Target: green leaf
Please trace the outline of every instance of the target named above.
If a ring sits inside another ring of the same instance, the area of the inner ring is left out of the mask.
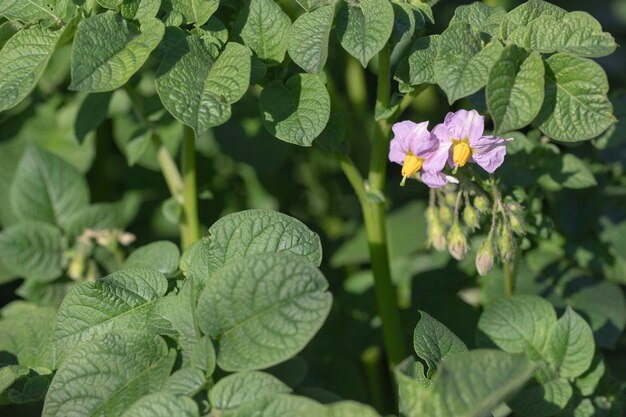
[[[7,41],[0,51],[0,112],[12,108],[18,104],[33,90],[44,71],[53,52],[63,32],[63,29],[51,30],[38,25],[33,25],[18,32]]]
[[[462,352],[467,351],[465,344],[444,325],[423,311],[420,312],[421,317],[415,328],[413,341],[414,349],[418,356],[425,361],[428,367],[427,376],[432,377],[441,361],[447,356]]]
[[[259,254],[266,254],[282,252],[290,253],[304,257],[316,266],[320,265],[322,258],[322,250],[319,236],[306,227],[303,223],[294,218],[276,211],[255,209],[228,215],[215,222],[209,230],[210,240],[208,250],[208,271],[213,272],[229,264],[242,258]]]
[[[262,398],[258,400],[243,404],[237,413],[238,416],[273,417],[279,416],[284,417],[327,417],[327,411],[325,407],[310,398],[292,395],[281,394],[275,396]]]
[[[212,340],[207,336],[203,336],[193,347],[190,355],[189,356],[189,365],[193,368],[201,370],[207,378],[211,376],[215,370],[216,362],[216,355]]]
[[[546,162],[553,162],[546,167],[546,173],[539,178],[539,183],[547,189],[557,191],[563,188],[578,189],[588,188],[597,186],[597,182],[588,164],[572,154],[565,154],[561,158],[557,155],[549,159],[546,154]]]
[[[198,303],[198,314],[200,327],[204,332],[217,340],[219,345],[217,363],[225,371],[249,370],[265,368],[284,361],[299,352],[320,328],[328,315],[332,302],[332,295],[326,291],[328,284],[319,270],[299,256],[283,253],[253,255],[228,264],[217,272],[207,283]]]
[[[167,0],[163,2],[163,9],[167,12],[173,11],[179,13],[183,18],[183,22],[189,24],[195,23],[197,27],[200,26],[207,22],[209,19],[218,8],[219,4],[219,0]]]
[[[391,43],[399,43],[411,39],[416,29],[416,15],[422,16],[416,12],[410,4],[404,3],[397,3],[393,2],[392,5],[394,13],[394,23],[391,38]]]
[[[49,307],[40,307],[22,302],[14,302],[10,311],[6,306],[2,312],[2,320],[0,320],[0,352],[9,353],[15,356],[19,364],[32,368],[41,368],[54,369],[55,361],[54,351],[50,339],[53,329],[56,310]]]
[[[315,143],[326,152],[332,153],[339,152],[347,154],[349,149],[349,144],[345,142],[347,128],[343,116],[340,112],[331,110],[331,112],[328,124],[326,126],[320,135],[316,138]]]
[[[520,392],[511,400],[507,402],[509,406],[516,414],[526,417],[545,417],[554,416],[564,409],[571,398],[573,394],[573,390],[569,382],[565,379],[558,379],[539,385],[530,386],[524,389]]]
[[[270,82],[263,90],[260,97],[260,110],[264,126],[272,135],[284,141],[302,146],[310,146],[315,138],[320,135],[328,122],[330,115],[330,97],[323,82],[317,76],[309,74],[296,74],[287,80],[285,84],[277,80]]]
[[[488,304],[480,318],[478,325],[478,341],[480,345],[494,344],[502,350],[512,353],[526,353],[532,360],[545,359],[550,332],[557,321],[555,311],[549,302],[538,296],[526,295],[520,295],[509,298],[498,299]]]
[[[585,372],[590,367],[594,354],[595,346],[591,329],[582,317],[568,307],[562,317],[560,317],[550,336],[547,353],[551,363],[555,366],[558,371],[560,376],[566,378],[574,378],[579,376]]]
[[[81,235],[88,229],[95,230],[103,230],[122,229],[125,225],[121,218],[121,203],[96,203],[73,212],[67,221],[65,228],[68,235],[74,237]]]
[[[347,401],[341,401],[333,403],[327,406],[328,417],[381,417],[372,407],[352,401]]]
[[[72,51],[71,64],[71,74],[72,80],[69,89],[97,92],[110,91],[118,88],[125,84],[135,72],[139,70],[159,43],[163,37],[165,27],[160,20],[153,18],[143,20],[139,29],[127,21],[120,15],[112,11],[108,11],[88,18],[80,24],[76,33]]]
[[[273,0],[249,0],[239,14],[235,23],[235,30],[238,36],[255,54],[269,65],[278,65],[284,60],[284,56],[287,49],[291,23],[290,17],[286,15],[278,4]]]
[[[193,128],[198,136],[210,128],[225,123],[231,116],[231,104],[238,101],[245,93],[249,85],[251,69],[250,51],[245,47],[236,43],[228,43],[220,54],[217,40],[209,36],[185,35],[181,30],[173,28],[165,34],[164,43],[166,52],[158,70],[156,79],[157,91],[165,107],[176,119]]]
[[[546,71],[546,87],[544,104],[535,122],[544,134],[557,140],[568,142],[574,142],[590,139],[602,133],[616,121],[612,113],[612,106],[607,97],[609,86],[605,72],[599,65],[590,60],[560,53],[551,56],[545,61]]]
[[[480,2],[475,2],[469,5],[463,5],[456,8],[454,15],[449,25],[459,22],[469,24],[473,30],[495,36],[499,35],[500,25],[506,15],[506,11],[501,7],[493,7]]]
[[[5,17],[10,20],[19,20],[29,24],[40,20],[47,20],[51,19],[56,22],[61,20],[65,12],[68,0],[0,0],[0,15]]]
[[[76,347],[99,336],[112,330],[127,329],[143,329],[146,324],[147,314],[152,305],[164,295],[167,289],[167,281],[163,275],[152,269],[132,269],[114,273],[93,283],[82,282],[71,289],[63,301],[58,312],[56,326],[53,336],[53,341],[60,355],[66,354]]]
[[[11,365],[7,366],[0,367],[0,394],[4,393],[14,382],[23,377],[28,375],[30,371],[28,367],[20,365]],[[0,399],[1,402],[1,396]]]
[[[177,271],[180,257],[180,252],[177,246],[171,242],[167,241],[157,241],[141,247],[133,251],[123,264],[124,269],[145,267],[154,269],[165,275],[172,275]]]
[[[202,238],[184,251],[180,260],[180,270],[187,276],[192,276],[196,277],[200,280],[207,280],[209,273],[208,265],[209,263],[209,254],[210,240],[207,238]]]
[[[184,396],[192,397],[203,389],[207,382],[204,372],[198,369],[190,367],[184,367],[175,372],[168,378],[164,387],[163,391],[173,394]]]
[[[528,25],[535,19],[541,16],[550,16],[559,19],[565,16],[567,12],[559,7],[542,0],[529,0],[511,11],[504,17],[500,29],[500,34],[503,39],[507,39],[517,30],[525,30]]]
[[[57,278],[62,274],[64,264],[63,256],[66,249],[66,242],[61,233],[55,226],[36,221],[30,221],[17,224],[9,227],[0,232],[0,249],[3,265],[12,272],[22,277],[41,282],[48,282]]]
[[[245,403],[259,399],[274,396],[280,394],[287,394],[291,392],[290,388],[275,377],[266,373],[255,371],[249,372],[241,372],[233,374],[221,379],[211,390],[209,394],[209,400],[214,409],[222,411],[236,408]]]
[[[409,55],[400,62],[396,71],[395,78],[399,81],[407,84],[416,85],[427,83],[432,84],[436,84],[435,75],[435,71],[434,67],[440,35],[432,35],[430,36],[416,39],[413,44]]]
[[[496,126],[495,133],[502,133],[522,128],[532,122],[539,113],[544,97],[544,66],[540,55],[536,52],[528,53],[513,44],[504,48],[500,57],[491,69],[486,89],[487,105]]]
[[[358,2],[342,2],[337,15],[336,24],[337,35],[343,48],[351,55],[358,59],[365,68],[371,59],[375,55],[385,46],[391,35],[394,23],[394,10],[389,1],[369,0],[362,0]]]
[[[606,366],[603,358],[598,353],[594,358],[591,365],[587,371],[575,379],[575,385],[583,396],[591,396],[595,392],[598,385],[605,374],[606,370]]]
[[[325,6],[326,5],[330,5],[334,4],[337,0],[296,0],[296,1],[301,7],[307,11],[310,11],[319,7]]]
[[[37,220],[64,227],[68,224],[73,212],[77,211],[87,206],[89,199],[89,191],[84,177],[72,166],[60,158],[31,146],[24,154],[18,166],[11,188],[10,198],[15,213],[21,220]]]
[[[495,40],[483,48],[480,35],[472,31],[470,25],[463,23],[457,23],[448,27],[440,36],[437,48],[437,54],[434,67],[436,81],[447,95],[450,104],[463,97],[469,96],[484,87],[487,82],[491,68],[499,58],[503,48],[500,42]]]
[[[293,61],[307,72],[312,73],[317,73],[321,71],[325,65],[328,55],[328,47],[329,37],[334,15],[334,6],[323,6],[311,12],[302,14],[291,26],[288,45],[289,54]]]
[[[492,350],[473,350],[450,356],[444,359],[438,372],[435,376],[431,385],[428,389],[430,395],[423,397],[422,414],[411,414],[416,416],[420,415],[438,417],[480,417],[488,415],[493,409],[522,387],[531,377],[535,370],[535,366],[523,355],[515,355],[500,351]]]
[[[157,392],[143,397],[131,405],[130,408],[123,413],[121,417],[199,417],[198,405],[192,399],[187,397],[174,395],[168,392]]]
[[[61,364],[47,393],[42,413],[43,417],[64,417],[72,415],[96,417],[119,416],[132,404],[143,396],[160,389],[165,383],[175,359],[175,351],[168,352],[166,342],[159,337],[136,331],[105,333],[89,343],[70,352],[66,361]]]

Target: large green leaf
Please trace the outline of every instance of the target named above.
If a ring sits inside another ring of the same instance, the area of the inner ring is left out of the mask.
[[[390,2],[377,0],[362,0],[358,2],[341,2],[336,21],[336,30],[341,44],[346,51],[359,60],[363,67],[367,66],[368,62],[384,47],[391,35],[394,23],[394,12]]]
[[[229,264],[217,271],[207,283],[198,303],[198,316],[201,329],[218,341],[218,364],[222,369],[230,371],[260,369],[282,362],[299,352],[320,328],[328,315],[332,302],[332,295],[326,291],[328,284],[322,274],[309,262],[298,256],[285,253],[274,253],[251,256]]]
[[[67,225],[73,213],[87,206],[89,199],[89,191],[84,177],[72,166],[60,158],[31,146],[23,156],[19,164],[12,184],[10,198],[15,213],[21,220],[38,220],[63,227]]]
[[[54,325],[56,310],[49,307],[40,307],[30,304],[17,302],[2,310],[2,318],[0,322],[0,352],[9,353],[15,356],[19,364],[32,368],[41,368],[54,369],[55,362],[53,347],[50,340]]]
[[[182,396],[178,396],[168,392],[157,392],[143,397],[130,406],[130,408],[123,413],[120,417],[199,417],[198,405],[190,398]]]
[[[325,86],[318,76],[309,74],[296,74],[287,80],[285,84],[277,80],[271,82],[263,89],[260,99],[260,108],[263,124],[270,133],[284,141],[302,146],[310,146],[315,138],[321,134],[330,118],[330,98]]]
[[[207,379],[204,373],[199,369],[191,367],[183,367],[171,375],[168,379],[163,391],[173,394],[187,396],[191,397],[195,395],[207,385]]]
[[[358,403],[354,401],[347,400],[343,401],[340,401],[327,405],[327,413],[328,417],[380,417],[378,413],[371,407],[367,405]]]
[[[237,416],[244,417],[252,416],[257,417],[328,417],[327,411],[325,407],[310,398],[292,395],[281,394],[274,396],[261,398],[255,401],[243,404],[237,413]]]
[[[165,53],[159,68],[156,81],[158,93],[165,107],[176,119],[193,128],[197,135],[204,133],[211,127],[219,125],[227,121],[231,114],[231,105],[239,100],[247,90],[250,81],[251,61],[249,50],[238,43],[228,43],[220,53],[220,42],[211,36],[185,35],[181,30],[173,28],[166,33],[164,40]]]
[[[509,298],[498,299],[488,304],[480,318],[478,325],[478,342],[483,345],[493,344],[505,351],[513,353],[527,353],[532,360],[545,359],[548,346],[549,334],[557,321],[555,311],[549,302],[538,296],[520,295]]]
[[[472,30],[470,25],[465,23],[455,23],[447,28],[440,36],[437,46],[437,55],[435,61],[434,72],[437,83],[448,96],[449,103],[453,103],[460,98],[468,96],[483,88],[487,82],[491,68],[499,58],[503,48],[499,41],[494,40],[483,48],[480,35]]]
[[[5,17],[10,20],[19,20],[28,23],[32,23],[41,20],[47,20],[51,19],[56,22],[61,20],[65,13],[68,0],[0,0],[0,15]]]
[[[501,7],[493,7],[481,2],[475,2],[469,5],[463,5],[456,8],[455,12],[450,24],[461,22],[469,24],[473,30],[495,36],[499,35],[500,25],[506,15],[506,11]]]
[[[491,70],[486,89],[487,104],[496,126],[495,133],[502,133],[522,128],[532,122],[540,111],[544,96],[544,66],[540,55],[536,52],[528,53],[515,45],[509,45],[503,51]]]
[[[396,71],[395,78],[404,83],[413,85],[417,85],[425,83],[433,84],[436,82],[435,77],[435,71],[434,67],[437,54],[437,47],[440,35],[432,35],[430,36],[416,39],[411,48],[410,54],[400,62]]]
[[[542,0],[529,0],[508,13],[504,18],[500,28],[500,34],[503,39],[508,39],[515,30],[523,30],[535,19],[541,16],[551,16],[557,19],[559,19],[565,16],[567,12],[559,7]]]
[[[311,12],[302,14],[291,26],[288,47],[289,54],[293,61],[306,71],[312,73],[319,73],[325,65],[328,54],[328,47],[329,37],[334,15],[334,6],[323,6]]]
[[[420,311],[421,317],[415,328],[413,341],[414,349],[418,356],[426,362],[428,375],[430,377],[434,374],[440,362],[447,356],[462,352],[467,351],[465,344],[444,325],[423,311]]]
[[[211,390],[209,394],[209,399],[213,407],[218,410],[223,411],[236,408],[244,403],[280,394],[287,394],[291,392],[290,388],[275,377],[266,373],[256,371],[233,373],[232,374],[220,380]]]
[[[506,403],[513,409],[516,415],[527,417],[547,417],[556,415],[563,410],[573,395],[573,390],[570,383],[565,379],[556,379],[540,385],[532,385],[522,390],[511,400]]]
[[[34,25],[15,33],[4,45],[0,51],[0,112],[11,108],[19,103],[33,90],[42,74],[63,32],[62,29],[52,30],[38,25]]]
[[[76,33],[72,51],[71,66],[72,81],[69,89],[97,92],[114,90],[125,84],[130,78],[145,62],[151,53],[157,46],[163,37],[164,31],[164,25],[160,20],[153,18],[143,20],[139,29],[112,10],[104,13],[90,17],[80,24]]]
[[[198,26],[200,26],[207,22],[209,19],[217,9],[219,5],[219,0],[166,0],[163,2],[164,10],[169,12],[173,11],[182,14],[184,24],[185,23],[194,23]]]
[[[53,341],[59,352],[60,356],[67,353],[79,345],[109,331],[128,328],[135,329],[143,329],[146,324],[147,313],[154,303],[164,295],[167,289],[167,281],[163,275],[152,269],[130,269],[114,273],[93,283],[82,282],[71,289],[63,301],[59,309],[56,326],[53,336]]]
[[[547,352],[551,363],[555,366],[558,371],[560,376],[564,378],[574,378],[580,376],[590,367],[595,352],[595,347],[592,330],[582,317],[568,306],[564,315],[560,317],[554,329],[551,333]]]
[[[612,113],[612,106],[607,97],[609,86],[605,72],[599,65],[590,60],[560,53],[550,56],[545,62],[546,68],[546,89],[544,103],[535,122],[545,135],[561,141],[572,142],[590,139],[602,133],[616,121]]]
[[[563,188],[580,189],[588,188],[597,186],[597,182],[595,177],[588,164],[573,154],[569,154],[561,155],[552,155],[542,154],[544,165],[542,165],[546,172],[539,179],[539,184],[546,189],[553,191],[557,191]]]
[[[167,241],[157,241],[141,247],[132,252],[123,265],[124,269],[142,267],[146,267],[155,269],[165,275],[172,275],[177,271],[180,257],[180,252],[177,246],[171,242]]]
[[[120,416],[136,401],[145,395],[160,389],[165,383],[175,359],[175,351],[168,352],[168,348],[164,340],[159,337],[136,331],[119,331],[105,334],[70,352],[66,361],[59,367],[46,396],[42,417],[59,417],[74,416],[89,417]]]
[[[276,65],[282,62],[287,49],[291,23],[290,17],[286,15],[278,4],[273,0],[249,0],[240,12],[235,23],[236,31],[243,43],[252,49],[257,56],[265,61],[269,65]]]
[[[215,222],[209,230],[210,239],[208,250],[208,268],[209,272],[215,271],[232,262],[248,256],[265,253],[287,252],[305,257],[316,266],[320,265],[322,258],[322,250],[319,236],[306,227],[303,223],[294,218],[276,211],[269,210],[253,209],[228,215]]]
[[[15,274],[28,279],[41,282],[47,282],[59,277],[63,271],[64,261],[63,256],[66,249],[66,242],[61,233],[55,226],[36,221],[30,221],[16,224],[5,229],[0,233],[0,249],[3,265]]]

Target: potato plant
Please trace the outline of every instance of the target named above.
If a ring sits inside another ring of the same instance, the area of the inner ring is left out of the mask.
[[[593,14],[566,9],[542,0],[462,2],[417,0],[0,0],[0,281],[3,306],[0,310],[0,411],[3,415],[57,417],[201,417],[341,417],[622,416],[625,411],[626,240],[625,167],[624,93],[610,90],[607,72],[618,43]]]

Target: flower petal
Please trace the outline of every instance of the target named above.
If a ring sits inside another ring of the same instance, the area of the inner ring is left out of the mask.
[[[468,138],[471,146],[473,141],[482,137],[484,130],[484,117],[479,114],[476,110],[469,111],[461,109],[453,113],[448,113],[444,121],[444,123],[448,129],[452,134],[454,139],[463,139]]]
[[[449,151],[452,144],[451,142],[438,142],[439,146],[431,151],[424,154],[425,160],[423,164],[423,171],[430,171],[434,172],[441,171],[444,167],[449,156]]]
[[[448,182],[446,175],[440,172],[424,171],[420,175],[421,181],[429,187],[432,188],[437,188],[445,186]]]
[[[471,160],[476,163],[489,173],[493,173],[503,163],[506,153],[506,147],[503,139],[502,143],[498,143],[495,145],[476,148],[472,156]]]
[[[389,154],[388,157],[390,161],[402,165],[406,156],[407,152],[402,146],[401,141],[395,139],[391,141]]]
[[[448,128],[444,123],[440,123],[433,128],[432,133],[440,142],[449,142],[453,139],[453,134],[450,132]]]

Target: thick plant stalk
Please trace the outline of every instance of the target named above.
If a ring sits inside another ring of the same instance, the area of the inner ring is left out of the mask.
[[[182,171],[184,188],[183,193],[184,232],[181,237],[183,250],[187,248],[200,238],[198,212],[197,194],[196,161],[195,135],[192,129],[188,126],[184,126],[182,153]]]

